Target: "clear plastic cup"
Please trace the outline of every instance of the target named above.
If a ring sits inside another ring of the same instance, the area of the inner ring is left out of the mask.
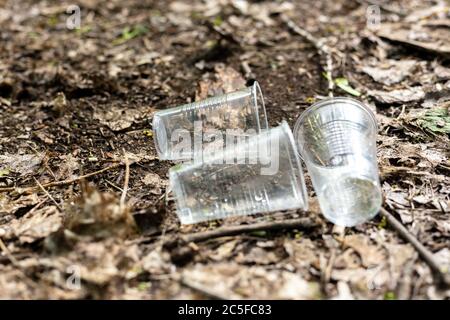
[[[376,155],[376,142],[377,126],[375,117],[371,110],[357,100],[341,97],[325,99],[315,104],[303,113],[297,121],[294,130],[294,134],[299,152],[305,162],[321,207],[322,212],[327,219],[338,225],[350,227],[364,222],[377,215],[382,203],[382,199]]]
[[[213,157],[208,157],[206,161],[180,164],[170,169],[170,186],[175,196],[178,216],[182,224],[189,224],[232,216],[245,215],[300,208],[307,210],[307,195],[300,161],[291,130],[284,120],[281,125],[253,136],[236,144],[232,149],[227,148]]]
[[[259,84],[256,82],[251,86],[242,90],[218,96],[166,110],[155,112],[153,119],[153,131],[155,135],[155,144],[158,155],[161,160],[187,160],[202,156],[210,145],[221,143],[217,137],[217,132],[223,135],[228,131],[234,130],[235,135],[247,135],[261,132],[268,129],[268,125],[263,97]],[[215,139],[208,139],[205,133],[212,131]]]

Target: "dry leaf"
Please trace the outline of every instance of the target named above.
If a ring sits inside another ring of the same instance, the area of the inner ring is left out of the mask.
[[[414,67],[418,62],[414,60],[403,59],[405,60],[391,60],[387,59],[379,63],[375,66],[361,66],[362,71],[366,73],[370,76],[376,81],[386,85],[390,85],[401,82],[403,79],[409,75]]]
[[[222,64],[219,64],[215,66],[214,80],[206,79],[199,82],[198,87],[196,91],[196,101],[202,100],[208,97],[215,96],[235,91],[241,89],[245,88],[246,82],[242,75],[233,68]]]
[[[5,239],[18,238],[21,243],[31,243],[46,237],[59,230],[62,224],[62,217],[55,206],[48,206],[26,214],[19,219],[12,220],[10,223],[1,227],[6,230]]]
[[[98,111],[94,112],[94,119],[99,120],[100,123],[108,127],[114,131],[120,131],[129,128],[136,120],[140,118],[140,110],[124,108],[121,106],[114,106],[104,111]]]
[[[369,95],[375,98],[378,102],[388,104],[398,103],[415,102],[420,101],[424,99],[426,94],[422,87],[413,87],[406,89],[399,89],[390,91],[370,90],[368,92]]]
[[[42,161],[44,156],[43,154],[29,154],[17,155],[8,154],[4,155],[0,155],[0,170],[8,170],[12,172],[18,173],[22,177],[36,172],[34,171],[38,168]]]
[[[385,255],[380,247],[376,245],[370,243],[370,239],[367,236],[359,234],[349,235],[345,237],[344,242],[345,246],[350,247],[356,251],[360,257],[364,267],[371,267],[376,266],[382,263],[385,259]]]

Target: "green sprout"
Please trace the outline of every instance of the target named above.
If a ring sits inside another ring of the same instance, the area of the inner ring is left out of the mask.
[[[121,36],[113,41],[113,44],[116,45],[122,44],[130,40],[140,36],[148,32],[148,30],[145,26],[139,24],[133,27],[126,26],[122,31]]]
[[[359,97],[361,94],[360,92],[352,87],[347,79],[343,77],[341,77],[334,79],[334,81],[333,81],[336,85],[337,86],[346,92],[354,96],[355,96]],[[326,79],[331,80],[331,75],[328,73],[323,72],[322,74]]]
[[[450,134],[450,114],[448,109],[439,107],[440,108],[435,108],[428,111],[422,116],[417,120],[417,125],[426,131],[432,134]]]

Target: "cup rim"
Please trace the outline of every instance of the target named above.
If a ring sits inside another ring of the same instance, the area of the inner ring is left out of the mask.
[[[292,157],[294,157],[296,168],[293,170],[298,170],[299,174],[300,193],[303,201],[303,205],[302,210],[307,211],[308,209],[308,199],[306,186],[304,176],[303,168],[301,164],[301,157],[296,144],[293,133],[290,127],[286,121],[282,119],[280,126],[283,130],[287,136],[292,147],[293,154]],[[291,164],[294,166],[294,163]]]
[[[253,96],[255,107],[255,111],[258,124],[258,131],[260,132],[269,129],[264,99],[261,88],[258,82],[259,81],[254,81],[253,85],[251,87],[251,92]],[[258,104],[258,101],[261,101],[261,105]],[[262,113],[260,117],[260,111],[261,111],[262,109]]]
[[[357,107],[366,112],[369,116],[372,121],[374,133],[376,134],[378,130],[378,126],[374,112],[370,108],[360,101],[356,99],[348,97],[344,97],[328,97],[324,99],[313,104],[302,113],[298,118],[294,126],[294,134],[299,155],[302,160],[305,161],[305,159],[301,152],[302,145],[299,139],[298,133],[302,124],[307,116],[313,112],[321,108],[329,105],[336,102],[346,102],[351,104],[356,107]]]
[[[305,118],[311,113],[322,107],[324,107],[332,103],[337,102],[348,102],[357,107],[359,107],[369,115],[373,123],[375,130],[378,126],[374,112],[362,102],[356,99],[348,97],[329,97],[313,104],[308,108],[300,115],[296,121],[294,129],[295,133]]]
[[[155,131],[159,124],[164,126],[164,125],[156,111],[153,115],[152,124],[152,128],[154,135],[153,137],[155,148],[157,152],[158,158],[161,160],[166,160],[167,157],[161,148],[162,136],[161,138],[159,132]]]

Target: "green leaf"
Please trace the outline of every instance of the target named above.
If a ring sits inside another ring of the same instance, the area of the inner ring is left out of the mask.
[[[259,237],[265,237],[267,236],[267,232],[263,230],[258,230],[250,232],[251,235]]]
[[[384,300],[396,300],[396,296],[394,292],[389,291],[385,293],[384,296]]]
[[[75,29],[75,33],[80,36],[91,31],[92,29],[92,27],[88,25],[86,26],[81,27],[83,28],[79,28]]]
[[[432,133],[439,133],[450,134],[450,114],[447,108],[435,108],[426,112],[421,118],[417,120],[417,124],[424,129]]]
[[[354,96],[355,96],[359,97],[361,94],[360,92],[353,88],[351,86],[346,78],[336,78],[334,81],[337,86],[346,92]]]
[[[173,169],[171,170],[177,171],[181,169],[182,168],[182,164],[177,164],[171,168]]]
[[[383,216],[379,224],[378,223],[378,228],[381,229],[382,229],[386,228],[387,224],[387,220],[385,216]]]
[[[334,80],[333,82],[340,88],[351,95],[359,97],[362,94],[351,86],[346,78],[340,77],[335,79]],[[332,79],[330,74],[327,72],[323,72],[322,74],[325,79],[330,80]]]
[[[0,172],[0,177],[8,175],[10,172],[8,169],[1,169]]]
[[[114,45],[122,44],[128,41],[144,34],[149,31],[148,30],[145,26],[141,25],[137,25],[133,27],[132,28],[128,26],[123,29],[122,32],[121,36],[117,39],[116,38],[113,42]]]
[[[221,16],[216,16],[213,21],[214,26],[215,26],[219,27],[223,22],[223,20]]]

